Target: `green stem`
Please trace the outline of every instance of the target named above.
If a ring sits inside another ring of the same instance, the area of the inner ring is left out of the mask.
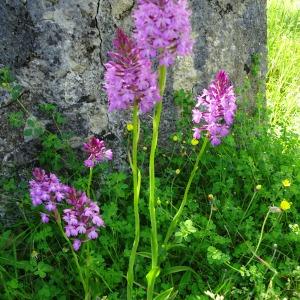
[[[246,265],[247,266],[253,259],[257,254],[257,252],[259,248],[263,238],[264,230],[266,223],[266,222],[268,218],[270,213],[270,209],[269,209],[263,222],[260,234],[259,240],[255,250],[254,251],[253,255],[250,259]]]
[[[257,194],[257,191],[255,191],[248,205],[246,210],[241,219],[239,225],[241,225],[248,212],[248,211],[250,208],[254,199]]]
[[[90,190],[92,181],[93,173],[93,167],[90,167],[89,170],[88,186],[87,189],[87,195],[90,199]]]
[[[139,206],[139,196],[141,180],[141,176],[137,166],[137,153],[139,137],[139,125],[138,108],[138,104],[139,103],[135,102],[133,112],[133,135],[132,156],[132,160],[131,164],[133,176],[134,201],[134,206],[135,228],[135,236],[129,260],[129,263],[127,275],[127,299],[130,300],[132,299],[132,294],[134,279],[134,267],[136,256],[138,246],[140,237],[140,229]]]
[[[76,266],[79,274],[80,280],[83,286],[85,294],[85,300],[89,300],[90,298],[88,288],[85,281],[83,277],[82,271],[79,263],[78,258],[74,250],[71,242],[67,236],[66,235],[62,227],[60,214],[57,212],[56,211],[55,218],[56,216],[56,221],[61,232],[63,236],[67,242],[71,250]]]
[[[241,271],[240,270],[232,266],[227,262],[224,262],[225,266],[226,265],[233,270],[239,273],[240,275]]]
[[[171,223],[168,229],[164,242],[166,246],[168,242],[175,229],[182,214],[187,201],[190,188],[191,185],[198,168],[199,163],[205,151],[206,147],[208,143],[208,139],[206,136],[200,151],[198,155],[192,171],[189,178],[187,185],[185,189],[184,196],[180,206]]]
[[[155,280],[159,273],[158,262],[158,250],[157,231],[156,216],[155,207],[156,203],[155,198],[155,156],[158,138],[159,127],[161,114],[162,110],[162,100],[156,104],[154,112],[153,124],[152,139],[150,155],[149,168],[149,208],[151,224],[151,269],[147,276],[147,300],[152,300],[153,296]],[[165,90],[166,86],[167,74],[167,70],[166,66],[159,66],[158,75],[160,96],[163,97]]]
[[[157,231],[156,212],[155,208],[156,204],[155,197],[155,155],[158,141],[158,137],[160,121],[162,109],[162,100],[156,104],[155,109],[153,121],[153,127],[151,149],[150,153],[149,170],[149,208],[151,224],[151,256],[152,260],[151,269],[147,276],[148,287],[147,288],[147,300],[152,300],[153,296],[155,280],[158,275],[158,246]],[[166,78],[167,70],[166,66],[159,66],[159,88],[161,97],[163,97],[166,85]]]

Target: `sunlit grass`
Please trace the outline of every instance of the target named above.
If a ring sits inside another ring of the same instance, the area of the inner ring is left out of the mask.
[[[293,128],[300,132],[300,42],[300,0],[268,0],[268,55],[267,94],[268,104],[271,109],[271,125],[285,125],[289,128]]]

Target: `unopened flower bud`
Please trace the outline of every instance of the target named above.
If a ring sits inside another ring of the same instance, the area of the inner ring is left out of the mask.
[[[127,131],[129,131],[129,132],[133,130],[133,124],[132,123],[128,123],[127,126]]]
[[[214,199],[214,198],[213,194],[209,194],[208,196],[208,200],[211,201],[215,200]]]
[[[194,147],[195,146],[199,144],[199,141],[196,139],[194,137],[191,141],[191,143]]]
[[[262,189],[262,185],[257,185],[255,189],[257,190],[255,191],[258,191]]]

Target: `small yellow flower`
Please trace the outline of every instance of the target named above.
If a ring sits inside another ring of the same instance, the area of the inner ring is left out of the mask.
[[[262,185],[257,185],[256,188],[257,192],[258,191],[262,189]]]
[[[195,146],[199,144],[199,141],[196,139],[192,139],[191,142],[192,145]]]
[[[179,173],[180,175],[181,170],[180,169],[176,169],[175,173],[178,175]]]
[[[133,124],[132,123],[128,123],[127,126],[127,131],[129,131],[129,132],[133,130]]]
[[[143,148],[144,151],[147,151],[147,147],[145,145]]]
[[[283,186],[286,187],[290,187],[291,185],[291,181],[290,183],[289,179],[284,179],[282,182]]]
[[[177,142],[178,140],[178,136],[174,135],[172,139],[173,139],[174,142]]]
[[[284,211],[289,210],[291,207],[292,203],[287,201],[286,199],[283,199],[280,204],[280,208]]]

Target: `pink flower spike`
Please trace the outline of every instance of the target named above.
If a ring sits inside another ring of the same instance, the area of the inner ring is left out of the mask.
[[[69,188],[68,192],[66,195],[66,201],[71,207],[63,211],[63,220],[68,224],[65,227],[66,236],[70,237],[74,237],[82,242],[91,239],[96,239],[98,236],[97,229],[105,226],[104,222],[99,213],[99,209],[98,205],[87,197],[85,193],[76,191],[74,188]]]
[[[111,59],[106,65],[105,82],[105,88],[108,96],[109,104],[109,111],[120,110],[124,110],[133,106],[135,101],[139,104],[139,110],[144,113],[150,111],[157,102],[161,100],[161,99],[157,85],[157,76],[152,70],[151,61],[147,58],[143,57],[141,49],[137,47],[136,42],[131,39],[119,28],[116,33],[116,37],[113,42],[114,48],[114,52],[110,52],[109,55]]]
[[[65,197],[65,192],[66,186],[60,182],[56,175],[52,174],[47,175],[45,171],[39,168],[34,168],[33,173],[34,179],[29,181],[30,189],[30,195],[33,205],[36,206],[43,204],[45,209],[49,211],[54,211],[56,208],[56,204],[62,201]]]
[[[84,165],[89,168],[95,167],[94,166],[98,163],[107,160],[111,160],[113,156],[112,150],[110,149],[106,149],[104,141],[100,140],[96,137],[92,137],[89,142],[84,144],[83,147],[84,151],[88,153],[89,157],[84,161]]]
[[[171,66],[174,63],[176,56],[185,56],[192,53],[193,41],[191,37],[192,29],[189,19],[192,12],[188,9],[187,0],[138,0],[138,4],[133,16],[136,28],[135,37],[139,47],[142,49],[142,55],[150,59],[157,56],[161,65]]]
[[[225,71],[221,70],[216,74],[215,78],[210,85],[208,89],[204,89],[202,95],[197,98],[197,102],[192,112],[193,116],[192,115],[193,122],[200,126],[193,129],[194,132],[193,137],[199,140],[201,132],[207,132],[210,138],[211,143],[214,147],[221,143],[221,139],[229,134],[231,125],[233,124],[235,112],[237,107],[236,104],[236,98],[228,76]]]

